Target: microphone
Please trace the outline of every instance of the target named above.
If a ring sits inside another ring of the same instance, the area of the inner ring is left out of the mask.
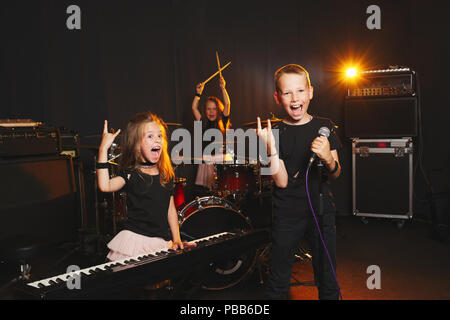
[[[320,136],[324,136],[328,138],[330,134],[330,131],[328,127],[321,127],[318,132],[319,137]],[[308,165],[308,167],[310,167],[317,157],[317,156],[314,152],[310,159]]]

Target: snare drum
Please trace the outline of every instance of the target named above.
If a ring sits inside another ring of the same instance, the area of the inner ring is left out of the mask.
[[[213,196],[209,196],[196,199],[188,204],[179,214],[180,230],[180,234],[183,241],[189,241],[224,232],[238,233],[242,231],[248,231],[253,229],[249,219],[240,213],[232,203],[222,198]],[[245,278],[253,269],[256,263],[257,249],[255,248],[221,259],[214,261],[209,261],[206,272],[202,273],[200,279],[195,280],[201,283],[203,288],[209,290],[221,290],[235,285]]]

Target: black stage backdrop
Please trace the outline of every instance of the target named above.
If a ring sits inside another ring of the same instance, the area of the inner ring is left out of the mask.
[[[192,130],[193,119],[190,107],[196,84],[216,71],[215,50],[219,51],[222,64],[233,62],[223,73],[231,99],[233,128],[237,128],[247,122],[256,121],[256,116],[267,117],[271,111],[279,117],[283,113],[273,100],[273,75],[276,69],[288,63],[299,63],[309,70],[316,95],[310,106],[310,113],[332,118],[339,126],[344,147],[341,154],[343,175],[333,186],[340,214],[351,214],[351,156],[350,141],[344,137],[343,102],[345,85],[340,79],[342,65],[349,61],[358,61],[367,67],[383,65],[404,65],[417,70],[421,80],[424,142],[424,167],[437,191],[448,191],[449,169],[449,144],[447,138],[449,111],[448,79],[450,70],[450,51],[446,35],[448,28],[447,8],[441,1],[356,1],[352,0],[332,1],[261,1],[170,0],[164,1],[90,1],[41,0],[1,2],[1,22],[0,118],[30,118],[50,126],[65,127],[79,132],[83,144],[99,144],[84,137],[101,133],[104,118],[108,119],[112,128],[122,128],[134,113],[150,109],[168,122],[177,122]],[[376,3],[381,9],[381,30],[370,30],[366,27],[367,7]],[[81,30],[68,30],[66,8],[73,3],[81,8]],[[425,198],[426,189],[424,179],[417,173],[416,199]],[[220,95],[217,77],[206,86],[204,95]],[[418,201],[417,208],[425,214],[428,209]]]

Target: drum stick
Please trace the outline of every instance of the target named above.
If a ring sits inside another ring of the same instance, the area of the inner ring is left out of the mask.
[[[214,77],[231,64],[231,62],[228,63],[223,67],[218,70],[220,71],[218,71],[212,75],[206,80],[201,84],[205,85],[208,82]]]
[[[222,77],[222,76],[220,68],[220,62],[218,54],[218,51],[216,51],[216,56],[218,67],[219,72],[221,79]]]

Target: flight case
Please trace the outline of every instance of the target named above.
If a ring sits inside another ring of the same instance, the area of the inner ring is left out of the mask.
[[[406,138],[390,139],[366,139],[352,138],[352,199],[353,215],[363,217],[372,217],[402,219],[406,220],[412,218],[413,214],[413,145],[412,138],[408,137]]]

